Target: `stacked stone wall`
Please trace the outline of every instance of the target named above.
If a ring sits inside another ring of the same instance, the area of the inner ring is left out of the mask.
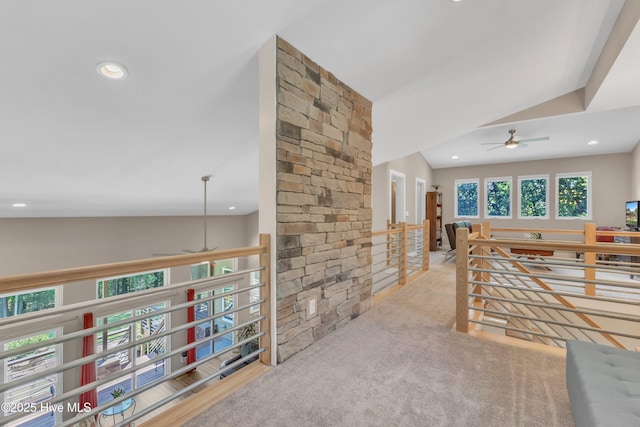
[[[277,267],[277,327],[278,361],[282,361],[355,318],[371,307],[371,174],[372,170],[371,155],[371,103],[282,39],[277,39],[277,231],[276,253]],[[310,313],[310,300],[316,301],[316,313]]]

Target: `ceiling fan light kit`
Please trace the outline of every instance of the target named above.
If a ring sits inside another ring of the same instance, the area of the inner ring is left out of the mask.
[[[524,139],[520,140],[515,134],[516,130],[511,128],[509,131],[510,136],[508,140],[503,143],[483,143],[480,145],[496,145],[496,147],[489,148],[485,151],[490,151],[499,148],[504,147],[508,149],[519,148],[525,148],[529,145],[524,144],[524,142],[528,142],[545,141],[550,139],[548,136],[535,138]]]

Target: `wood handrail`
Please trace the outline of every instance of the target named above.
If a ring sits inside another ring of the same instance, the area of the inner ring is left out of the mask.
[[[17,292],[67,283],[129,274],[209,261],[263,254],[267,249],[264,245],[231,249],[162,257],[90,266],[63,269],[44,272],[17,275],[0,278],[0,293]]]
[[[584,235],[584,230],[557,229],[530,228],[516,228],[496,227],[492,227],[491,230],[493,232],[516,232],[521,233],[534,232],[556,234],[565,234],[580,235]]]
[[[640,245],[605,243],[591,244],[538,240],[533,240],[523,239],[519,240],[511,239],[493,239],[489,240],[477,238],[468,240],[469,245],[492,246],[501,246],[514,247],[526,249],[533,249],[540,248],[558,250],[563,250],[573,252],[590,252],[629,255],[635,255],[640,256]]]

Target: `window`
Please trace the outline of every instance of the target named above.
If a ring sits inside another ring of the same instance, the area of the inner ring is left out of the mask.
[[[43,378],[30,381],[25,381],[29,377],[44,370],[56,368],[62,363],[62,345],[47,343],[61,334],[60,328],[34,333],[30,333],[18,339],[14,339],[0,343],[0,349],[6,350],[12,350],[27,346],[38,345],[37,349],[27,350],[9,359],[4,360],[2,383],[10,386],[4,393],[0,393],[0,397],[3,403],[7,403],[0,412],[1,416],[8,416],[21,410],[22,405],[34,404],[40,410],[40,403],[61,393],[61,383],[62,377],[60,373],[54,373]],[[28,411],[33,413],[20,426],[53,426],[61,422],[61,412],[48,412]],[[25,382],[19,385],[11,385],[19,380]]]
[[[591,193],[590,189],[591,181],[591,172],[580,172],[578,173],[565,173],[556,175],[556,187],[557,191],[556,208],[556,219],[591,219]]]
[[[518,177],[519,190],[518,207],[518,218],[524,219],[531,218],[546,219],[549,217],[548,212],[548,175],[541,175],[537,176],[524,176]]]
[[[260,300],[260,288],[256,288],[249,291],[249,302],[251,303],[256,302]],[[260,284],[260,272],[256,271],[257,272],[251,272],[250,277],[250,285],[253,286]],[[260,309],[260,304],[252,305],[249,310],[249,314],[259,313]]]
[[[490,218],[503,218],[507,219],[512,217],[512,206],[511,202],[512,196],[512,177],[502,177],[500,178],[485,178],[485,192],[486,196],[485,217]]]
[[[479,179],[475,178],[476,179],[463,179],[455,180],[454,216],[456,217],[479,218]]]
[[[231,313],[213,320],[202,320],[208,317],[228,310],[232,310],[235,306],[235,295],[227,295],[221,298],[201,302],[195,305],[195,316],[198,323],[196,327],[196,340],[203,340],[211,335],[235,326],[235,313]],[[236,270],[236,260],[231,259],[195,264],[191,266],[191,279],[195,280],[230,273]],[[228,333],[211,341],[207,340],[196,345],[196,361],[204,358],[215,352],[221,351],[233,344],[233,332]],[[236,290],[234,284],[218,288],[202,291],[195,295],[196,300],[205,299],[215,295]]]
[[[106,297],[110,297],[148,289],[164,286],[165,282],[165,270],[160,270],[140,274],[101,280],[97,282],[97,291],[98,299]]]
[[[129,391],[140,387],[152,381],[165,375],[165,369],[169,368],[167,360],[158,361],[152,369],[142,368],[138,370],[137,365],[165,353],[168,345],[167,337],[159,337],[143,344],[139,344],[132,348],[122,348],[128,344],[162,333],[166,330],[166,314],[160,314],[144,319],[136,320],[137,317],[158,311],[167,307],[167,303],[157,303],[151,306],[142,307],[117,313],[111,313],[96,319],[96,325],[100,326],[124,320],[130,320],[131,324],[118,326],[96,333],[96,352],[108,351],[105,357],[96,361],[96,369],[98,379],[122,370],[127,370],[131,373],[118,379],[118,383],[114,385],[108,383],[98,387],[98,403],[102,404],[111,399],[110,391],[117,387]],[[97,299],[112,297],[164,286],[167,275],[165,269],[126,276],[97,280]]]
[[[6,294],[0,297],[0,318],[15,316],[22,314],[35,312],[46,309],[54,308],[57,304],[57,288],[49,288],[33,292],[27,292],[11,294]]]

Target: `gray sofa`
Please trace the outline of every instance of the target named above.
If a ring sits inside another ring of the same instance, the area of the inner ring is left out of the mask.
[[[573,416],[576,427],[614,426],[618,427],[635,426],[640,426],[640,353],[597,344],[577,341],[567,341],[566,374],[566,381]]]

